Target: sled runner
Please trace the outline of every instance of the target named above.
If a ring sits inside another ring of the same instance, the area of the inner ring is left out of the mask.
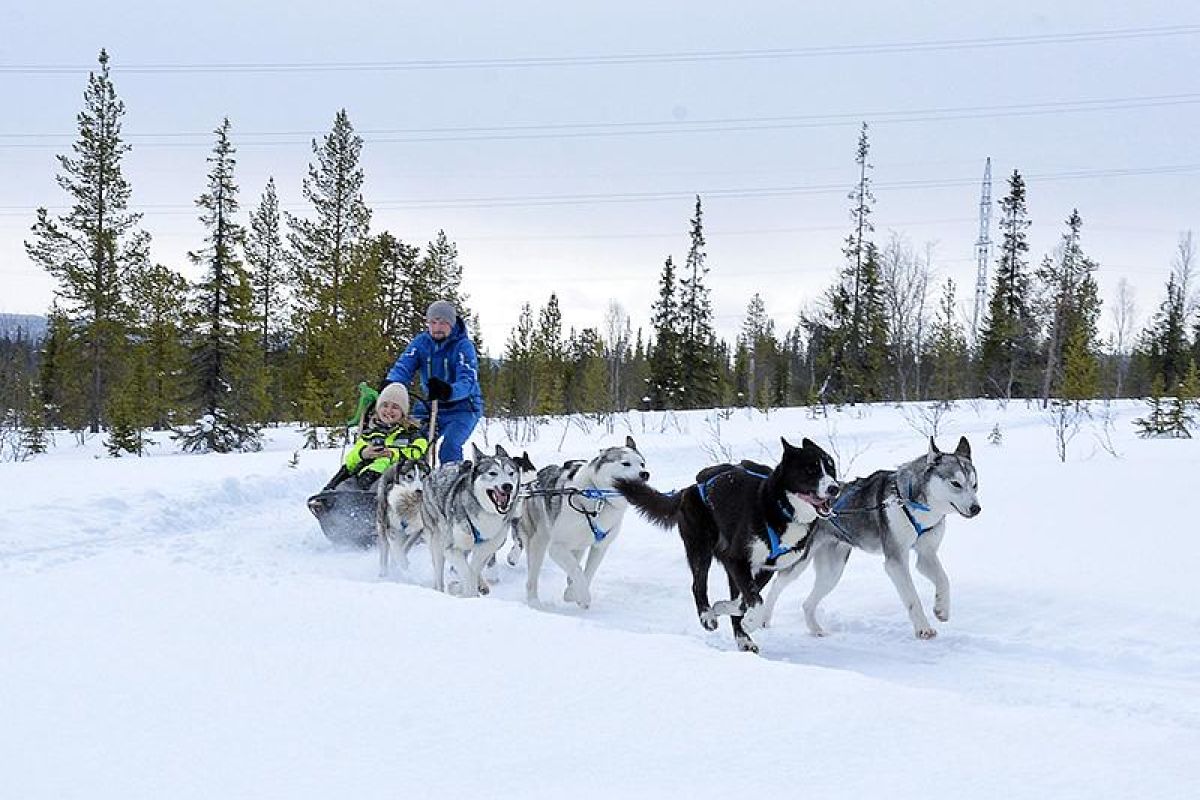
[[[324,535],[335,544],[366,549],[374,543],[376,536],[375,527],[376,495],[373,490],[343,488],[319,492],[308,499],[308,507],[316,518]]]

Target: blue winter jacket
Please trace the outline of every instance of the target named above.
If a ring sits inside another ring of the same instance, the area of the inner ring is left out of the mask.
[[[467,411],[482,414],[484,406],[478,379],[478,358],[474,345],[468,337],[465,323],[459,317],[448,337],[438,344],[427,330],[417,335],[405,349],[388,372],[386,378],[390,382],[409,383],[414,374],[419,374],[422,391],[428,396],[428,381],[430,377],[436,377],[452,385],[450,400],[441,402],[439,406],[441,412]]]

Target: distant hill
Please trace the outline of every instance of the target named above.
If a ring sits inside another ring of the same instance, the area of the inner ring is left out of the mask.
[[[37,341],[44,336],[47,325],[47,317],[39,315],[0,313],[0,337],[12,338],[16,336],[19,331],[24,331],[25,335]]]

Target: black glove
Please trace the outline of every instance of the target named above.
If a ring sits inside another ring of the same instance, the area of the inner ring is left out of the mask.
[[[450,384],[436,377],[430,377],[428,380],[428,395],[430,400],[445,401],[450,401],[452,388]]]

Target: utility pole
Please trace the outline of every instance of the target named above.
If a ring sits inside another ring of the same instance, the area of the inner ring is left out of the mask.
[[[987,273],[991,250],[990,228],[992,207],[991,196],[991,161],[989,156],[986,161],[981,193],[979,216],[979,234],[975,246],[977,262],[977,275],[971,333],[972,343],[977,345],[978,341],[980,322],[987,299],[988,288],[987,281]]]

